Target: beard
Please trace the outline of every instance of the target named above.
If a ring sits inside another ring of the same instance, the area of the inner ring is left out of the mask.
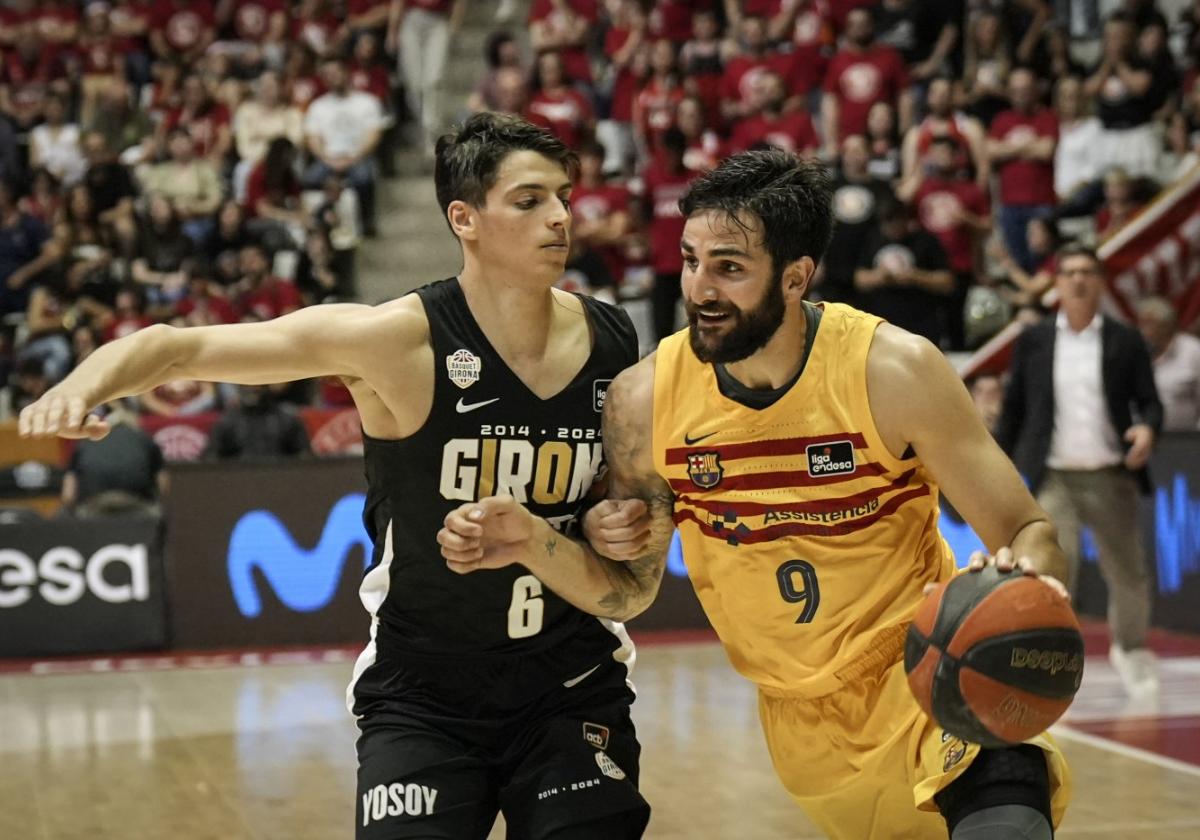
[[[701,362],[727,364],[744,360],[764,347],[775,334],[784,320],[785,306],[781,278],[774,278],[760,302],[751,310],[743,311],[728,303],[718,308],[731,318],[732,324],[722,336],[716,335],[717,330],[726,327],[707,327],[699,315],[699,309],[714,309],[712,305],[701,307],[687,301],[686,310],[689,326],[689,341],[692,351]]]

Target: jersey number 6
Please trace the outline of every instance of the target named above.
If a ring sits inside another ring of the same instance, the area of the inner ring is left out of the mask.
[[[819,585],[815,568],[806,561],[796,559],[787,561],[777,568],[777,580],[783,599],[789,603],[804,603],[804,607],[795,623],[799,624],[811,622],[818,608],[820,599]]]
[[[542,596],[542,585],[534,575],[523,575],[513,581],[512,598],[508,612],[508,636],[513,639],[527,638],[540,632],[543,623],[544,603]]]

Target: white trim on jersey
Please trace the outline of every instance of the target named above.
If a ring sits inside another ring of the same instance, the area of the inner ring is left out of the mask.
[[[359,589],[359,597],[371,617],[370,640],[355,662],[352,677],[346,691],[347,707],[353,715],[354,697],[354,688],[365,671],[376,662],[376,634],[379,621],[378,613],[388,594],[390,583],[390,566],[394,556],[393,545],[392,523],[390,519],[386,531],[383,551],[380,562],[365,575]]]
[[[636,649],[623,624],[604,618],[598,618],[598,620],[606,630],[612,633],[620,640],[621,644],[612,654],[615,660],[624,664],[627,670],[626,684],[636,697],[636,689],[631,679],[636,660]]]

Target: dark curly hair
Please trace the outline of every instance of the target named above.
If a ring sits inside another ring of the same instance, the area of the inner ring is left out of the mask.
[[[831,239],[833,222],[831,205],[832,191],[829,175],[820,162],[803,160],[790,153],[775,149],[742,152],[727,158],[717,167],[692,183],[679,203],[685,218],[704,211],[718,211],[749,233],[756,220],[761,223],[760,240],[771,259],[775,276],[779,278],[787,265],[807,255],[818,264]]]

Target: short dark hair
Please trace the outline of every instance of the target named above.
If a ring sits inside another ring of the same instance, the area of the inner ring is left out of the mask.
[[[807,255],[819,264],[832,235],[831,182],[826,168],[818,162],[803,160],[788,152],[774,149],[742,152],[725,159],[719,166],[692,183],[679,203],[685,218],[704,211],[719,211],[744,228],[747,224],[740,214],[751,214],[762,223],[761,240],[771,259],[776,277],[780,277],[785,266]]]
[[[1058,249],[1056,253],[1056,260],[1059,267],[1065,259],[1073,257],[1084,257],[1088,258],[1093,262],[1103,271],[1104,265],[1102,260],[1095,249],[1078,242],[1069,242]]]
[[[521,151],[535,152],[560,165],[573,181],[578,171],[578,157],[554,135],[516,116],[491,112],[484,112],[472,116],[459,128],[441,136],[436,142],[435,185],[438,202],[444,215],[452,201],[460,200],[476,207],[484,206],[487,192],[495,185],[501,162],[511,153]]]

